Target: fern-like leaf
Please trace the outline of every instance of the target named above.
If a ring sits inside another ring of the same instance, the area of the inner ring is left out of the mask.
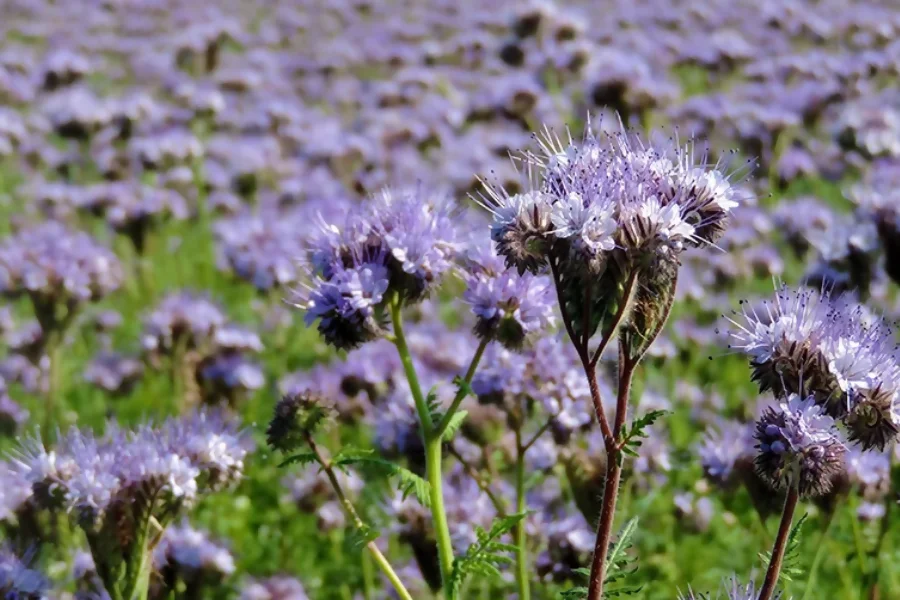
[[[349,447],[342,450],[332,458],[332,466],[346,471],[349,466],[357,465],[388,477],[394,479],[404,499],[411,495],[415,496],[424,507],[429,508],[431,504],[430,485],[426,480],[406,468],[374,455],[374,451]]]
[[[311,452],[302,452],[291,456],[279,463],[279,468],[295,464],[306,465],[318,462],[318,459],[315,453]]]
[[[513,559],[508,555],[517,551],[516,546],[499,542],[499,538],[513,530],[521,520],[528,515],[527,511],[500,518],[495,520],[488,531],[476,526],[476,542],[469,546],[465,554],[457,558],[454,564],[450,584],[457,594],[467,578],[473,575],[496,578],[501,576],[500,566],[510,564]]]
[[[464,410],[460,410],[453,414],[453,415],[449,421],[445,430],[443,433],[442,438],[444,442],[450,442],[462,425],[468,414],[468,412]]]
[[[800,537],[801,531],[809,515],[805,513],[793,526],[790,531],[787,539],[785,552],[779,577],[780,581],[790,582],[799,577],[803,574],[800,557]],[[771,561],[771,552],[759,553],[760,558],[763,562],[764,566],[768,566]]]

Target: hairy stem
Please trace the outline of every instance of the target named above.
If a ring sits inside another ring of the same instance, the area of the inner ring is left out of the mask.
[[[337,478],[329,456],[315,442],[311,435],[307,435],[306,441],[329,481],[346,515],[350,518],[357,530],[365,530],[365,525],[355,508],[344,492]],[[365,546],[376,563],[391,583],[401,600],[412,600],[412,597],[386,558],[377,547],[374,541],[369,541]]]
[[[439,423],[435,428],[434,433],[434,437],[441,438],[452,420],[461,403],[466,398],[466,391],[471,383],[489,341],[490,340],[484,339],[480,343],[472,359],[463,379],[465,385],[460,386],[450,406]]]
[[[454,600],[455,596],[451,583],[451,575],[453,571],[454,553],[444,504],[442,474],[442,439],[440,435],[434,435],[436,431],[428,405],[420,384],[405,337],[399,297],[395,296],[391,304],[391,313],[393,325],[393,339],[405,371],[415,403],[421,426],[425,449],[426,477],[430,487],[431,512],[437,543],[442,582],[444,588],[445,600]]]
[[[514,529],[517,560],[516,569],[516,578],[518,594],[518,600],[530,600],[530,591],[526,528],[525,519],[520,519]],[[516,501],[516,512],[521,515],[526,509],[525,486],[525,456],[527,449],[522,445],[521,429],[516,429],[515,433],[517,452],[515,471]]]
[[[759,595],[758,600],[771,600],[775,592],[779,578],[784,557],[786,550],[794,514],[799,498],[799,492],[797,486],[792,486],[787,495],[778,532],[773,548],[765,579]]]
[[[623,428],[630,395],[631,384],[636,364],[627,359],[624,352],[620,352],[620,374],[617,395],[617,409],[614,428],[611,435],[605,438],[607,457],[606,477],[592,563],[589,585],[588,600],[601,600],[603,596],[603,589],[606,572],[606,564],[613,526],[622,470],[620,454],[621,448],[618,441]],[[595,369],[588,371],[592,396],[598,388]],[[599,392],[594,402],[599,401]]]

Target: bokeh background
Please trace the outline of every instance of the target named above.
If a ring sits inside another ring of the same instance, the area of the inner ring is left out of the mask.
[[[900,3],[844,0],[609,0],[601,3],[481,0],[220,0],[0,0],[0,264],[19,264],[30,253],[53,265],[97,258],[98,244],[113,254],[97,268],[111,285],[82,302],[61,343],[58,374],[49,368],[48,341],[27,297],[0,303],[0,410],[9,449],[23,433],[72,425],[100,429],[111,419],[129,425],[179,412],[185,404],[228,404],[260,441],[279,393],[312,386],[339,400],[345,420],[330,434],[333,445],[352,443],[403,457],[415,432],[403,401],[375,389],[399,374],[383,347],[348,357],[329,351],[288,302],[306,275],[298,260],[323,219],[341,214],[387,185],[447,190],[472,211],[481,176],[515,189],[521,184],[508,153],[533,147],[532,132],[545,128],[580,135],[589,114],[594,128],[626,126],[687,140],[746,167],[743,182],[759,199],[738,208],[720,246],[687,254],[673,316],[637,383],[639,406],[669,410],[632,464],[620,504],[622,518],[640,517],[633,550],[641,568],[631,576],[641,598],[667,600],[688,589],[715,590],[725,576],[758,577],[777,519],[765,520],[745,486],[723,489],[703,473],[712,455],[740,453],[721,441],[702,444],[707,429],[754,417],[761,402],[743,358],[729,353],[724,314],[773,291],[774,282],[828,284],[852,293],[889,319],[900,313],[886,239],[900,206],[890,182],[900,181]],[[233,556],[234,565],[204,597],[351,599],[362,597],[363,565],[334,503],[313,471],[285,467],[260,442],[238,490],[203,500],[189,520]],[[876,581],[883,599],[900,597],[900,532],[892,520],[891,453],[886,453],[832,508],[810,504],[789,591],[796,599],[867,599]],[[591,531],[571,500],[574,466],[591,466],[588,444],[548,442],[534,461],[534,510],[562,499],[570,508],[534,529],[535,598],[551,598],[579,581],[566,570],[584,560],[584,533]],[[410,335],[425,369],[450,377],[465,365],[475,343],[452,284],[423,308]],[[359,500],[389,533],[391,555],[413,581],[422,579],[396,512],[372,490],[359,489]],[[64,543],[38,549],[37,562],[65,591],[75,591],[72,569],[81,542],[74,530]],[[477,524],[485,498],[456,469],[450,520]],[[178,355],[184,366],[174,370],[161,341],[179,324],[195,328],[203,343]],[[306,591],[287,587],[250,597],[247,586],[275,575],[295,577]],[[471,598],[512,598],[512,585],[502,580],[472,586]],[[9,525],[18,502],[13,482],[0,485],[0,517]],[[503,435],[484,441],[485,455],[503,454]]]

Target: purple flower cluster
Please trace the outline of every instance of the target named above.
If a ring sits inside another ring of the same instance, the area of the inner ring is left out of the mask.
[[[152,514],[161,518],[185,505],[191,504],[203,490],[226,485],[240,478],[245,458],[252,447],[249,440],[233,422],[216,413],[202,412],[185,418],[169,420],[157,427],[145,426],[130,432],[113,427],[101,438],[74,428],[61,438],[55,447],[49,448],[38,438],[25,442],[13,462],[14,468],[31,486],[35,497],[47,508],[71,511],[87,531],[100,533],[105,519],[116,519],[133,511],[151,511],[135,521],[135,526]]]
[[[57,222],[50,221],[23,230],[0,242],[0,291],[9,296],[28,295],[35,305],[36,316],[40,320],[50,319],[50,308],[61,305],[71,308],[88,301],[95,301],[116,290],[120,285],[123,277],[121,265],[114,254],[99,244],[88,234],[72,230]]]
[[[795,486],[802,496],[819,496],[829,491],[834,477],[843,470],[845,448],[839,437],[834,421],[813,398],[802,398],[793,394],[783,402],[766,410],[757,422],[755,434],[758,451],[756,462],[758,472],[775,490]]]
[[[476,255],[466,256],[464,277],[468,286],[462,298],[471,305],[476,318],[475,331],[479,338],[498,341],[507,348],[518,349],[530,339],[534,339],[539,333],[552,327],[555,322],[555,294],[549,277],[528,273],[520,275],[505,265],[503,259],[488,249]]]
[[[321,223],[321,234],[312,243],[309,259],[313,280],[307,291],[298,294],[297,305],[305,310],[307,325],[318,323],[318,330],[327,342],[339,349],[350,349],[377,338],[384,330],[382,322],[385,305],[394,298],[413,303],[421,301],[439,284],[443,275],[453,268],[459,242],[454,219],[455,211],[449,197],[419,189],[398,191],[385,190],[369,203],[349,213],[343,223]]]
[[[26,557],[20,557],[11,548],[4,545],[0,550],[0,591],[4,598],[13,598],[19,600],[47,600],[50,586],[49,581],[44,575],[29,566],[30,559]]]
[[[541,170],[538,189],[511,196],[501,188],[488,187],[482,203],[493,213],[492,238],[509,265],[521,271],[540,272],[548,263],[579,277],[598,276],[611,265],[626,271],[633,264],[642,267],[675,260],[686,247],[713,244],[721,237],[729,211],[738,205],[743,196],[717,164],[711,169],[705,167],[706,157],[695,157],[693,144],[670,151],[645,145],[630,134],[612,131],[595,134],[589,130],[580,142],[562,142],[548,131],[541,140],[542,154],[527,156],[530,165]]]
[[[169,526],[153,551],[154,568],[166,579],[178,578],[185,580],[212,578],[223,579],[235,572],[234,558],[229,550],[210,539],[207,533],[194,528],[186,522],[178,525]]]
[[[811,397],[832,417],[840,420],[847,426],[850,439],[865,448],[884,448],[900,431],[900,365],[892,331],[882,320],[846,297],[833,297],[829,293],[806,289],[795,292],[783,287],[772,302],[766,302],[761,310],[744,306],[743,315],[735,319],[731,347],[749,355],[754,379],[763,391],[772,390],[779,399],[794,394]]]
[[[274,576],[266,579],[250,581],[244,585],[240,593],[239,600],[309,600],[309,596],[307,595],[303,586],[298,580],[287,576]]]

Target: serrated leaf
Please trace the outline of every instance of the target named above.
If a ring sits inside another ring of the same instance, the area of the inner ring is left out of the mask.
[[[631,539],[637,530],[639,521],[638,517],[634,517],[626,523],[609,552],[607,558],[605,582],[609,582],[611,577],[622,571],[632,562],[625,553],[631,546]]]
[[[462,425],[468,414],[468,412],[464,410],[460,410],[454,413],[448,424],[442,436],[442,441],[447,442],[452,441],[453,438]]]
[[[355,449],[351,447],[343,449],[333,457],[332,464],[336,467],[344,469],[352,465],[360,465],[380,473],[396,480],[397,486],[404,499],[413,494],[426,509],[431,507],[430,485],[426,480],[409,470],[392,462],[374,455],[374,450]]]
[[[582,600],[588,596],[589,590],[587,587],[582,586],[574,588],[564,591],[560,593],[560,598],[567,600]]]
[[[472,575],[479,575],[495,578],[500,576],[501,572],[496,565],[504,565],[512,563],[512,558],[500,553],[507,552],[516,552],[516,546],[496,541],[502,536],[512,531],[529,513],[528,511],[496,519],[488,531],[476,526],[475,531],[477,541],[469,546],[465,554],[456,559],[451,576],[450,585],[456,594],[467,578]]]
[[[283,460],[278,466],[280,468],[291,465],[296,464],[306,465],[318,462],[318,459],[315,453],[311,452],[303,452],[291,456]]]
[[[779,576],[779,580],[789,582],[802,575],[803,570],[800,566],[800,535],[802,528],[808,519],[808,514],[804,514],[792,527],[787,538],[785,552],[782,563],[782,567]],[[766,566],[771,562],[771,552],[759,553],[760,558]]]

